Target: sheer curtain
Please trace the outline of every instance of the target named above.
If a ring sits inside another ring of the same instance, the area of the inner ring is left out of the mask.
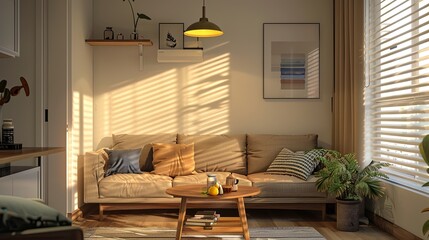
[[[334,0],[334,35],[334,57],[335,61],[334,68],[334,86],[333,109],[333,149],[346,153],[352,152],[357,153],[359,160],[362,156],[363,142],[363,128],[364,120],[363,98],[364,76],[364,1],[360,0]]]

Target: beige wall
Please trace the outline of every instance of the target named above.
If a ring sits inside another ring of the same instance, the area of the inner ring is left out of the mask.
[[[414,191],[401,186],[386,182],[382,185],[386,187],[386,193],[384,197],[375,201],[368,201],[367,208],[371,211],[382,217],[388,221],[406,230],[423,239],[425,239],[422,233],[422,227],[425,221],[429,220],[429,215],[426,213],[421,213],[422,209],[429,207],[428,195]]]
[[[226,34],[217,38],[203,39],[204,53],[204,63],[157,63],[158,35],[158,23],[185,22],[185,28],[201,17],[201,2],[192,0],[166,0],[156,1],[142,0],[134,2],[135,10],[149,15],[153,21],[139,21],[139,32],[154,42],[154,46],[144,48],[144,70],[139,72],[138,47],[94,47],[94,147],[102,137],[115,133],[145,133],[178,132],[204,134],[211,133],[254,133],[299,134],[314,133],[319,134],[319,142],[324,146],[331,146],[331,121],[330,100],[332,93],[333,71],[333,12],[331,0],[272,0],[264,1],[226,0],[206,1],[207,17],[222,28]],[[262,96],[262,69],[263,23],[320,23],[320,99],[312,100],[264,100]],[[94,0],[94,38],[102,38],[105,27],[111,26],[116,34],[121,32],[128,37],[132,27],[131,13],[127,2],[112,0]]]
[[[26,78],[30,88],[30,96],[26,97],[22,89],[19,95],[12,97],[9,103],[3,105],[2,110],[3,118],[12,118],[15,129],[15,142],[21,143],[25,146],[33,146],[36,144],[35,133],[35,105],[37,94],[35,90],[36,86],[35,59],[35,41],[36,17],[34,9],[36,4],[34,0],[21,0],[20,3],[20,56],[15,58],[0,58],[0,80],[5,79],[8,81],[7,86],[9,89],[20,84],[19,78],[22,76]]]
[[[78,162],[78,155],[82,155],[86,152],[92,150],[93,136],[93,48],[85,43],[84,39],[91,38],[93,22],[93,6],[92,1],[84,0],[72,0],[71,5],[71,93],[69,97],[68,118],[69,123],[68,152],[68,161],[67,165],[68,169],[68,212],[71,212],[83,205],[83,194],[78,194],[83,192],[83,163]]]

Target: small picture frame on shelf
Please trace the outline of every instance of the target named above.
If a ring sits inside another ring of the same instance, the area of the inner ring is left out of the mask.
[[[159,23],[159,49],[183,49],[184,47],[184,23]]]

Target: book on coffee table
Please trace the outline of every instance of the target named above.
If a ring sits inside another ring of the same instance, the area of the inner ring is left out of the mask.
[[[193,216],[195,217],[188,217],[187,220],[189,222],[215,222],[219,219],[215,216],[203,217],[197,217]]]
[[[216,215],[216,211],[212,210],[205,210],[201,211],[197,211],[195,215],[193,216],[198,217],[207,217],[214,216]]]
[[[202,226],[206,227],[211,226],[215,223],[213,222],[192,222],[186,221],[185,225],[192,226]]]

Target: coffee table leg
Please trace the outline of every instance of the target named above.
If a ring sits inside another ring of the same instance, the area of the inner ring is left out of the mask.
[[[242,198],[237,198],[237,203],[239,214],[241,220],[243,232],[244,238],[246,240],[250,240],[250,236],[248,226],[247,220],[244,203],[244,199]]]
[[[182,236],[183,227],[186,214],[186,205],[187,199],[186,197],[182,197],[181,202],[179,214],[177,229],[176,234],[176,240],[180,240]]]

